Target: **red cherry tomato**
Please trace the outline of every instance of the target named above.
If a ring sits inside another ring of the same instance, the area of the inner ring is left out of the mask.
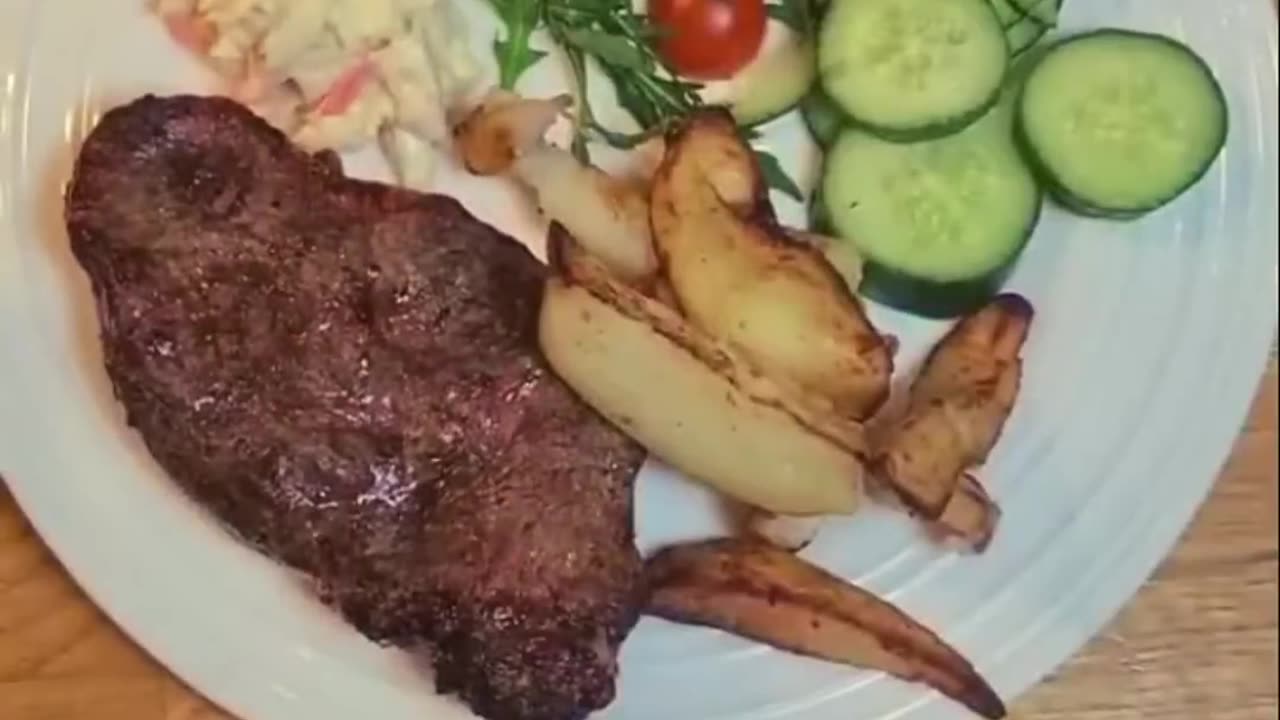
[[[711,79],[728,77],[747,65],[760,49],[765,34],[766,14],[764,0],[649,0],[649,16],[663,33],[658,42],[659,51],[674,71],[690,77]]]

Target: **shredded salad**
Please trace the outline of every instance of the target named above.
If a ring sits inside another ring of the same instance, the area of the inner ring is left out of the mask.
[[[430,185],[439,150],[449,142],[447,111],[462,99],[479,72],[459,16],[448,0],[152,0],[153,10],[162,18],[174,39],[206,60],[231,86],[233,96],[249,105],[308,150],[349,150],[377,140],[402,184],[424,190]]]

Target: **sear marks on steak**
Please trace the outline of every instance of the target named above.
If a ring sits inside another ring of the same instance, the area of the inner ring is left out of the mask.
[[[633,542],[632,485],[643,451],[584,405],[553,375],[537,351],[536,324],[544,269],[523,247],[467,214],[455,200],[345,178],[331,157],[309,157],[243,107],[223,98],[147,97],[107,113],[82,148],[65,202],[72,248],[94,287],[108,374],[128,417],[160,464],[187,491],[251,544],[312,576],[320,594],[368,637],[387,644],[431,646],[439,691],[458,694],[479,714],[495,720],[579,719],[612,701],[618,648],[638,617],[642,566]]]

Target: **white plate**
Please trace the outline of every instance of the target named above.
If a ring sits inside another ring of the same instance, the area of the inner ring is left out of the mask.
[[[1083,221],[1050,209],[1011,283],[1040,309],[1028,355],[1026,388],[1009,428],[984,475],[1006,512],[998,539],[983,558],[955,557],[933,551],[904,518],[875,510],[825,529],[808,556],[902,605],[958,645],[1007,698],[1020,694],[1079,647],[1131,596],[1164,555],[1205,495],[1233,441],[1261,370],[1276,317],[1276,26],[1270,0],[1071,0],[1064,20],[1071,29],[1113,24],[1172,34],[1203,53],[1224,83],[1232,110],[1231,143],[1206,180],[1176,204],[1136,224]],[[137,0],[0,0],[0,471],[43,536],[96,601],[143,645],[192,685],[250,720],[466,718],[458,704],[434,696],[422,671],[397,652],[375,649],[313,602],[289,574],[233,542],[173,488],[121,421],[101,368],[87,284],[69,254],[58,211],[72,149],[103,108],[145,92],[209,90],[211,81],[176,50]],[[961,710],[914,686],[776,652],[720,633],[643,620],[624,648],[619,697],[603,716],[620,719],[919,718],[963,717]],[[639,481],[638,519],[642,545],[716,531],[714,505],[707,495],[651,464]],[[491,183],[455,176],[448,186],[482,217],[537,244],[537,227],[511,210],[519,198]],[[813,153],[792,118],[769,136],[793,171],[811,174]],[[905,338],[907,358],[915,358],[939,327],[876,309],[877,322]],[[471,8],[479,51],[486,52],[493,28],[479,0],[454,0]],[[558,81],[550,62],[532,87],[553,88]]]

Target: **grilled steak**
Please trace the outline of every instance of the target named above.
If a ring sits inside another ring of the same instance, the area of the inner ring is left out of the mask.
[[[318,592],[364,634],[380,642],[431,648],[439,691],[459,694],[479,714],[495,720],[560,720],[583,717],[613,699],[617,649],[637,618],[642,566],[633,543],[632,482],[643,452],[579,401],[550,371],[536,350],[536,322],[544,270],[524,248],[470,216],[453,200],[347,179],[331,158],[307,156],[243,107],[222,98],[145,98],[106,114],[81,151],[65,205],[73,251],[93,282],[109,376],[129,421],[170,476],[247,541],[314,578]]]

